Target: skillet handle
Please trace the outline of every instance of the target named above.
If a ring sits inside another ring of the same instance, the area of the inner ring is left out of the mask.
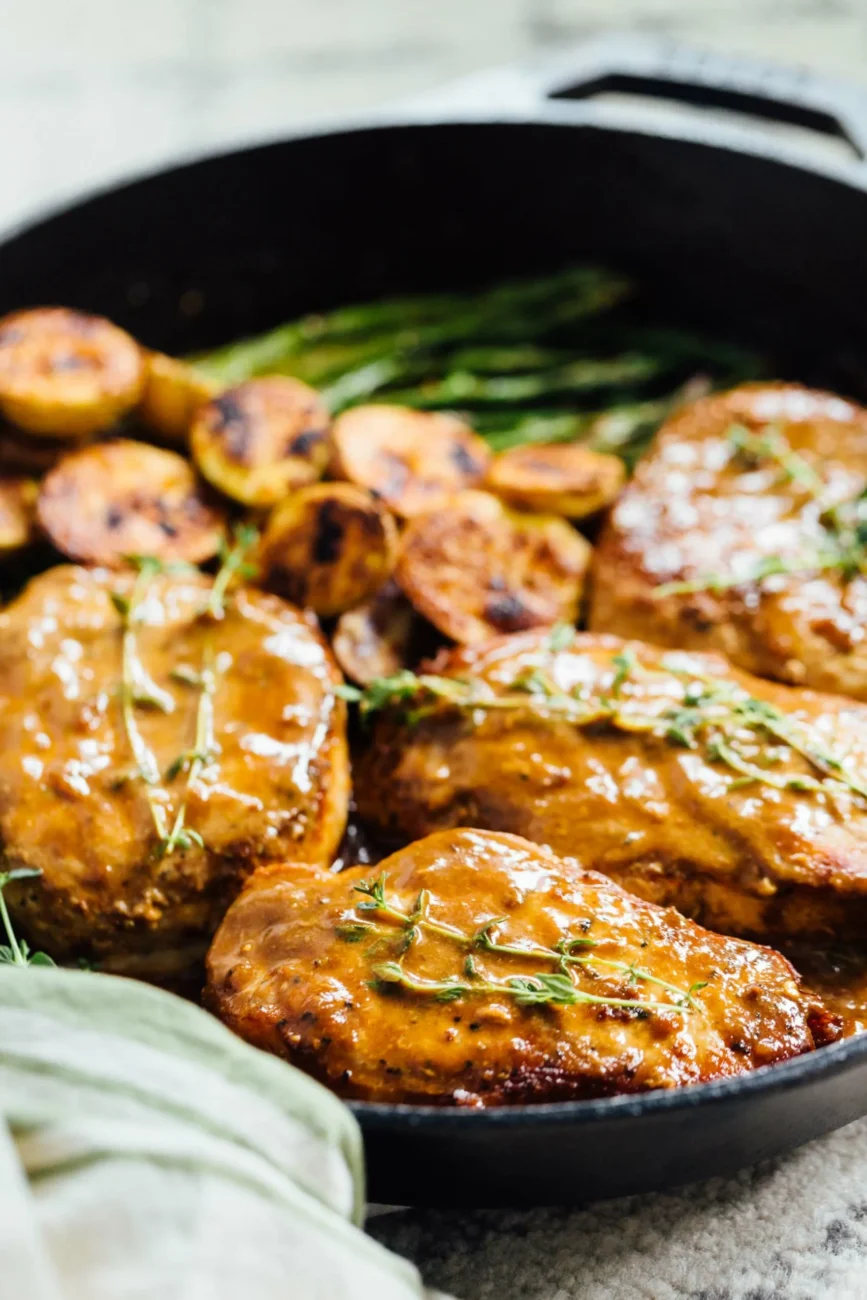
[[[622,92],[703,107],[726,109],[757,118],[794,125],[847,142],[859,159],[867,159],[867,90],[815,74],[806,69],[706,50],[669,38],[648,35],[611,33],[530,66],[508,68],[476,75],[414,103],[413,108],[474,108],[509,112],[532,111],[547,102],[568,111],[568,105],[584,101],[582,116],[586,116],[586,102],[602,92]]]

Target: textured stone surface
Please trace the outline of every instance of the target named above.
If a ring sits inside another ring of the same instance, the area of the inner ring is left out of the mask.
[[[729,1180],[714,1180],[679,1192],[624,1199],[581,1210],[442,1212],[403,1211],[371,1219],[368,1229],[390,1248],[415,1261],[428,1282],[464,1300],[863,1300],[867,1293],[867,1124],[859,1122],[780,1161],[761,1165]],[[576,1185],[592,1185],[592,1171],[576,1169]]]

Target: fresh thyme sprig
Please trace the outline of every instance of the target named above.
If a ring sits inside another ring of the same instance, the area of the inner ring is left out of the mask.
[[[179,755],[166,772],[166,781],[171,782],[182,772],[186,771],[186,781],[181,800],[170,831],[160,846],[160,856],[170,856],[177,849],[188,849],[194,845],[204,849],[205,843],[201,834],[186,824],[190,791],[201,774],[214,760],[217,750],[214,728],[214,701],[216,693],[217,671],[211,628],[205,634],[201,668],[197,674],[189,671],[181,677],[198,691],[195,734],[193,748]],[[210,590],[208,601],[202,616],[211,622],[225,617],[227,596],[231,581],[237,577],[251,577],[255,572],[246,562],[246,556],[258,540],[258,531],[250,525],[238,525],[231,544],[224,543],[220,553],[221,563]]]
[[[732,683],[680,667],[668,659],[663,662],[663,667],[688,682],[686,690],[695,707],[711,709],[715,706],[731,714],[727,724],[711,741],[712,745],[725,747],[726,752],[719,755],[719,760],[734,767],[730,737],[743,728],[768,735],[798,755],[822,774],[824,779],[818,781],[807,774],[799,773],[780,778],[753,763],[748,774],[741,768],[742,774],[782,789],[832,793],[835,786],[842,786],[863,799],[867,799],[867,780],[849,771],[840,756],[825,747],[818,736],[802,722],[767,702],[756,698]],[[738,762],[743,766],[744,758],[738,754]]]
[[[500,942],[495,933],[507,918],[491,917],[470,934],[430,916],[430,892],[421,890],[411,912],[406,912],[389,900],[387,893],[388,874],[383,871],[375,881],[361,881],[354,889],[363,897],[354,910],[361,916],[339,927],[337,933],[347,942],[359,942],[371,937],[374,941],[367,951],[373,956],[382,940],[393,936],[400,959],[374,963],[371,968],[375,984],[398,985],[442,1002],[487,994],[511,997],[519,1006],[544,1005],[563,1006],[581,1004],[622,1007],[644,1016],[652,1012],[684,1012],[700,1009],[695,996],[707,983],[699,981],[686,990],[660,979],[634,962],[628,963],[602,958],[586,950],[596,948],[596,942],[585,934],[561,940],[554,946]],[[463,975],[439,981],[426,980],[407,971],[402,959],[423,932],[447,939],[464,952]],[[672,995],[674,1002],[603,996],[576,986],[571,970],[582,969],[593,975],[600,966],[624,976],[630,984],[649,983]],[[508,977],[504,982],[483,978],[478,970],[474,954],[481,952],[549,963],[555,970]],[[382,921],[368,919],[371,914],[379,915]]]
[[[196,685],[198,692],[194,748],[179,755],[166,773],[166,782],[172,782],[182,771],[186,771],[186,782],[181,800],[170,831],[160,848],[160,856],[170,856],[176,849],[187,849],[195,845],[204,849],[205,844],[201,833],[186,825],[190,789],[207,766],[214,760],[216,749],[214,730],[214,698],[216,691],[216,673],[212,646],[208,637],[205,644],[203,662]]]
[[[183,752],[169,766],[164,779],[169,784],[185,771],[187,777],[181,801],[170,827],[167,819],[163,782],[155,756],[143,740],[136,718],[136,707],[156,708],[166,713],[174,712],[175,702],[171,694],[161,689],[146,672],[138,653],[136,630],[142,621],[149,586],[158,573],[175,571],[179,566],[164,566],[156,557],[131,555],[127,561],[138,571],[129,595],[117,590],[110,595],[122,625],[121,709],[125,732],[134,760],[134,774],[142,780],[156,835],[156,856],[161,859],[194,846],[205,848],[202,834],[186,825],[190,789],[217,752],[214,734],[214,697],[216,689],[216,663],[210,631],[206,632],[201,669],[197,672],[187,665],[176,665],[170,676],[198,690],[195,737],[192,749]],[[232,579],[252,575],[245,558],[259,537],[256,529],[248,525],[237,526],[231,544],[224,542],[221,551],[221,563],[199,616],[211,623],[223,619]],[[196,572],[188,566],[180,566],[182,570]]]
[[[336,695],[348,702],[358,704],[361,717],[365,719],[374,713],[401,703],[411,704],[421,694],[464,707],[470,706],[464,691],[465,683],[458,680],[430,674],[418,675],[410,670],[402,670],[396,674],[376,679],[363,689],[344,682],[336,687]],[[577,630],[571,624],[556,624],[550,630],[547,647],[550,652],[556,654],[572,645]],[[534,675],[531,670],[524,684],[516,683],[516,689],[533,693],[544,688],[540,677],[534,682]],[[411,723],[419,720],[431,711],[430,707],[422,707],[408,711],[407,718]],[[496,698],[490,692],[483,701],[487,708],[497,708]]]
[[[822,537],[813,549],[791,556],[773,554],[761,557],[749,571],[741,573],[708,572],[689,579],[663,583],[655,588],[653,595],[657,599],[706,591],[715,595],[737,587],[760,583],[771,577],[837,571],[846,582],[867,570],[867,494],[863,491],[855,497],[827,509],[821,517]],[[745,462],[747,468],[754,468],[769,460],[779,465],[782,483],[796,483],[814,499],[819,497],[826,485],[806,459],[793,451],[779,430],[771,427],[758,435],[741,426],[732,426],[728,435],[733,460]]]
[[[247,556],[258,540],[258,531],[253,525],[240,524],[235,527],[231,543],[222,540],[219,554],[220,564],[211,589],[207,609],[210,616],[217,621],[225,615],[226,598],[230,583],[237,577],[250,579],[255,576],[257,571],[255,567],[247,562]]]
[[[142,620],[144,606],[149,586],[162,567],[158,558],[146,557],[130,557],[138,571],[129,595],[113,591],[111,598],[122,624],[122,654],[120,696],[123,725],[135,766],[135,772],[142,782],[159,846],[165,845],[168,833],[166,814],[160,795],[160,773],[156,758],[142,737],[136,718],[136,706],[144,706],[172,712],[175,701],[152,682],[141,663],[137,646],[137,629]]]
[[[573,642],[577,630],[572,624],[564,623],[558,623],[551,628],[548,638],[548,648],[550,652],[557,653],[568,648]]]
[[[792,450],[787,440],[776,426],[769,426],[760,433],[753,432],[741,424],[735,424],[730,427],[727,435],[732,461],[739,460],[749,469],[757,468],[768,461],[774,462],[780,467],[780,483],[796,483],[813,495],[818,495],[823,487],[822,479],[805,458]]]
[[[759,583],[770,577],[785,575],[802,575],[814,572],[845,568],[842,554],[837,550],[827,549],[810,554],[787,557],[775,554],[760,558],[748,572],[739,574],[712,572],[701,574],[695,578],[661,584],[653,589],[653,599],[663,599],[672,595],[691,594],[706,591],[716,594],[737,587]]]
[[[589,699],[583,686],[570,693],[560,689],[538,665],[522,670],[500,695],[482,679],[462,680],[404,671],[394,677],[377,679],[363,691],[351,690],[364,717],[383,709],[399,709],[406,724],[412,726],[435,713],[452,710],[471,717],[497,711],[518,711],[579,727],[606,726],[628,733],[647,733],[679,747],[703,751],[704,760],[728,767],[736,774],[738,786],[756,781],[781,790],[835,796],[847,791],[867,801],[867,777],[852,771],[807,723],[756,697],[732,681],[704,675],[668,656],[659,667],[682,683],[681,699],[646,708],[626,689],[638,679],[653,679],[653,673],[641,666],[629,647],[611,659],[612,678],[610,688]],[[786,754],[768,754],[761,742],[768,737],[802,759],[817,775],[801,771],[782,773],[769,769]]]
[[[12,881],[36,878],[42,875],[41,870],[33,868],[17,868],[12,870],[0,873],[0,918],[7,941],[6,945],[0,945],[0,965],[7,964],[22,966],[55,966],[53,959],[42,951],[32,952],[25,940],[17,938],[9,915],[4,893],[5,887]]]

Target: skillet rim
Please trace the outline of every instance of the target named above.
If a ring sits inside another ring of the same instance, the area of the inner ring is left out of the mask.
[[[263,154],[305,141],[407,130],[431,130],[440,127],[543,127],[598,131],[662,139],[724,153],[735,153],[835,182],[867,196],[867,164],[862,160],[813,156],[790,141],[711,119],[655,120],[640,110],[542,98],[534,109],[445,107],[392,109],[326,120],[290,131],[239,142],[228,149],[210,149],[174,156],[165,164],[119,174],[75,197],[66,197],[18,217],[0,230],[0,259],[15,242],[91,204],[175,174],[253,154]],[[585,1125],[601,1119],[621,1123],[658,1114],[697,1110],[756,1095],[787,1093],[808,1083],[845,1074],[867,1060],[867,1032],[735,1077],[667,1089],[581,1101],[547,1102],[485,1108],[366,1102],[342,1098],[366,1133],[384,1132],[399,1122],[415,1129],[465,1130]]]
[[[571,1126],[590,1123],[601,1117],[624,1121],[658,1113],[698,1109],[748,1095],[792,1091],[808,1081],[845,1074],[867,1060],[867,1030],[840,1042],[817,1048],[795,1058],[761,1067],[741,1075],[678,1087],[585,1100],[469,1108],[445,1105],[436,1106],[407,1103],[368,1102],[342,1098],[365,1130],[384,1130],[395,1120],[414,1120],[431,1128],[513,1127],[518,1124],[530,1127],[552,1125],[568,1121]]]
[[[122,172],[73,196],[61,197],[20,216],[0,228],[0,257],[12,243],[95,202],[181,172],[307,141],[408,129],[430,130],[442,127],[514,126],[596,130],[612,134],[637,135],[753,157],[758,161],[783,166],[845,185],[867,195],[867,159],[817,156],[786,139],[719,120],[695,120],[685,115],[682,120],[659,120],[637,108],[543,98],[534,109],[497,106],[491,108],[400,106],[344,117],[327,118],[290,131],[255,137],[229,147],[181,152],[162,165]]]

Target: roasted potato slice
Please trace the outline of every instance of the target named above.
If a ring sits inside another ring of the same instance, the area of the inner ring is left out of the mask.
[[[333,470],[335,477],[346,479],[377,493],[398,516],[409,518],[438,506],[456,491],[475,486],[484,476],[491,454],[485,442],[463,421],[452,415],[426,412],[390,405],[365,405],[348,410],[336,419],[333,430],[334,452]]]
[[[374,596],[342,614],[339,618],[332,637],[332,650],[344,674],[353,682],[365,686],[375,679],[391,676],[409,666],[417,615],[395,582],[391,579]]]
[[[137,554],[152,555],[164,561],[199,563],[215,555],[224,532],[224,514],[206,500],[190,463],[174,452],[131,440],[114,440],[75,451],[66,456],[44,479],[37,503],[37,520],[53,544],[68,557],[85,563],[122,567],[125,557]]]
[[[12,423],[35,434],[61,437],[78,437],[105,431],[138,402],[144,381],[143,353],[131,336],[103,318],[63,308],[44,308],[14,312],[0,320],[0,411]]]
[[[40,486],[36,480],[22,477],[2,477],[0,481],[0,553],[6,554],[12,551],[20,550],[32,540],[36,502]]]
[[[488,468],[484,487],[516,508],[560,515],[573,520],[597,513],[615,500],[625,480],[625,467],[618,457],[600,453],[576,444],[551,444],[515,447],[495,457]]]
[[[139,414],[143,423],[167,439],[185,445],[196,410],[219,393],[221,385],[183,361],[158,352],[150,352],[146,359],[145,383],[139,410]]]
[[[587,541],[560,517],[510,512],[495,496],[477,490],[456,494],[441,507],[410,520],[403,535],[396,573],[398,582],[417,610],[446,636],[459,643],[475,644],[499,634],[576,620],[591,549]]]
[[[358,604],[382,586],[392,572],[397,558],[398,536],[396,523],[386,508],[369,493],[347,483],[319,483],[296,492],[272,512],[260,547],[259,560],[263,585],[297,605],[311,609],[323,617],[336,615]]]
[[[251,507],[271,507],[284,499],[289,492],[315,482],[322,476],[331,455],[328,410],[314,389],[292,377],[270,376],[254,379],[227,390],[197,410],[190,432],[191,451],[204,477],[227,496]]]

